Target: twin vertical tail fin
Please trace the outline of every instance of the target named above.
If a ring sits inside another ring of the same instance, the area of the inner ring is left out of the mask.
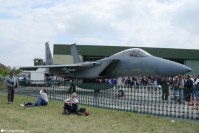
[[[45,45],[45,51],[46,61],[46,65],[53,65],[54,64],[52,56],[49,45],[49,42],[46,42]],[[81,60],[79,56],[78,52],[76,48],[76,44],[72,44],[71,47],[71,54],[73,58],[73,62],[74,64],[77,63],[81,63]]]
[[[73,57],[73,61],[74,65],[76,63],[81,63],[81,62],[78,52],[76,48],[76,44],[72,44],[71,47],[71,54]]]
[[[45,45],[45,51],[46,61],[46,65],[53,65],[54,64],[52,56],[49,45],[49,42],[46,42]]]

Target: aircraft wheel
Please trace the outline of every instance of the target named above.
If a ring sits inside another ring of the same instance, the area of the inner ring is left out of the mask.
[[[99,90],[94,90],[95,93],[99,93],[101,91]]]
[[[123,90],[119,90],[118,93],[119,98],[120,97],[124,96],[124,91]]]

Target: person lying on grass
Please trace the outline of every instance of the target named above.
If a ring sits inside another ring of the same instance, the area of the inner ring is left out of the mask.
[[[40,96],[39,96],[37,101],[33,103],[32,102],[28,102],[23,104],[20,104],[20,106],[30,107],[39,106],[44,106],[48,105],[48,101],[47,90],[45,89],[41,89],[39,93],[40,93]]]

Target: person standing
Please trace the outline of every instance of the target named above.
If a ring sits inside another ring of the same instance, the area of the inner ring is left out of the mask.
[[[179,90],[178,85],[179,81],[178,80],[178,76],[175,76],[173,79],[173,96],[175,101],[176,101],[180,100],[178,99],[179,97]]]
[[[182,76],[180,74],[178,82],[179,94],[179,103],[183,102],[184,96],[184,80]]]
[[[193,89],[193,81],[192,81],[190,76],[188,74],[187,79],[186,88],[185,99],[188,103],[191,99],[190,100],[191,96]]]
[[[9,75],[5,78],[5,83],[4,81],[5,85],[6,86],[7,86],[8,90],[7,101],[8,99],[8,104],[15,102],[14,101],[14,96],[15,88],[17,85],[17,80],[13,73],[13,71],[10,71]]]
[[[199,101],[199,75],[198,75],[195,82],[194,81],[195,88],[196,90],[195,89],[196,99],[198,103]]]
[[[163,100],[168,100],[169,86],[168,78],[165,76],[166,77],[162,77],[161,81],[162,89],[162,100],[165,101]]]

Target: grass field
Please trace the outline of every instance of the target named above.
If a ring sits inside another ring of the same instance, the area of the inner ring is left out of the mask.
[[[63,103],[58,101],[51,101],[47,107],[33,107],[25,108],[18,106],[21,103],[31,101],[33,102],[37,99],[23,96],[16,95],[14,104],[7,104],[6,95],[4,94],[0,94],[0,130],[5,132],[9,132],[13,131],[17,132],[34,133],[199,133],[199,122],[195,122],[183,120],[176,120],[175,122],[171,122],[171,118],[164,118],[156,117],[149,115],[144,115],[127,112],[116,111],[85,106],[80,105],[80,107],[86,108],[90,114],[89,116],[67,115],[61,115],[62,111]]]

